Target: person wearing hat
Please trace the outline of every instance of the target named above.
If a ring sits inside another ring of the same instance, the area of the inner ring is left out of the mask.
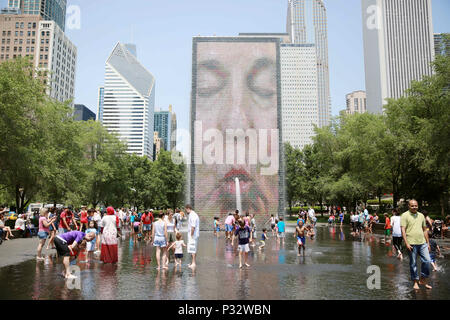
[[[119,218],[115,215],[115,211],[113,207],[108,207],[105,215],[101,221],[101,232],[102,236],[101,245],[101,254],[100,258],[102,262],[107,263],[114,263],[118,262],[118,233],[120,237]]]

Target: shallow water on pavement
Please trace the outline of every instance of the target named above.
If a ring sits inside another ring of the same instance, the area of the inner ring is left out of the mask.
[[[201,232],[198,247],[197,267],[195,271],[187,267],[191,259],[185,252],[182,267],[175,268],[172,261],[168,270],[158,271],[156,267],[155,249],[144,242],[134,243],[126,234],[119,242],[119,262],[115,265],[105,265],[93,258],[86,264],[84,255],[80,256],[77,263],[81,270],[81,289],[67,289],[65,279],[60,275],[63,269],[61,262],[51,255],[41,262],[33,260],[0,269],[0,299],[179,299],[204,299],[208,300],[249,299],[396,299],[450,299],[450,255],[437,260],[440,271],[432,273],[433,290],[422,289],[415,292],[409,279],[408,257],[402,262],[394,258],[391,247],[382,243],[383,235],[373,235],[360,239],[352,237],[349,228],[329,227],[317,227],[315,240],[307,239],[306,256],[297,257],[296,240],[292,233],[286,233],[285,245],[281,245],[269,234],[270,238],[266,242],[266,248],[259,252],[253,246],[249,255],[250,268],[240,270],[236,247],[225,241],[223,231],[217,239],[212,232]],[[368,290],[366,282],[369,276],[366,269],[372,265],[380,266],[381,273],[381,289]]]

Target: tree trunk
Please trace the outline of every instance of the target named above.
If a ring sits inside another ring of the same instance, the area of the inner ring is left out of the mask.
[[[441,211],[442,220],[445,220],[445,209],[446,205],[445,204],[445,199],[446,201],[445,193],[441,193],[440,199],[440,203]]]
[[[323,200],[321,197],[320,204],[321,217],[323,217]]]

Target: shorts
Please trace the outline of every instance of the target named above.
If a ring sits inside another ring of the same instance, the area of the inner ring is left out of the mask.
[[[139,226],[134,226],[134,231],[135,233],[139,232],[139,228],[140,230]]]
[[[168,242],[174,242],[176,241],[175,237],[175,233],[173,232],[168,232]]]
[[[265,240],[260,240],[260,244],[263,245],[265,245]]]
[[[228,224],[226,224],[225,227],[225,231],[228,232],[232,232],[233,230],[233,226]]]
[[[86,246],[86,250],[89,252],[95,251],[95,249],[96,241],[95,240],[87,242]]]
[[[216,232],[220,232],[220,227],[216,227],[215,230]]]
[[[195,254],[197,250],[197,247],[198,243],[197,239],[195,239],[189,238],[188,241],[187,248],[187,252],[191,254]]]
[[[151,229],[151,224],[143,224],[143,231],[150,231]]]
[[[303,245],[303,247],[306,243],[306,238],[304,237],[297,236],[297,241],[298,245]]]
[[[48,232],[43,231],[39,231],[37,235],[38,235],[39,239],[44,240],[42,239],[47,239],[49,234]]]
[[[238,245],[238,249],[240,252],[244,252],[246,253],[250,251],[249,245],[248,243],[243,245]]]
[[[278,232],[278,237],[281,238],[285,238],[285,232]]]
[[[67,256],[71,257],[71,253],[68,247],[68,246],[67,242],[57,237],[55,237],[54,242],[58,256],[66,257]]]
[[[183,257],[183,254],[175,254],[175,258],[180,259],[184,258]]]
[[[256,230],[253,230],[252,233],[252,238],[255,239],[257,238]]]
[[[165,237],[157,236],[155,236],[155,238],[153,242],[154,247],[159,247],[163,248],[167,246],[167,243]]]
[[[385,234],[386,236],[390,236],[390,231],[392,230],[388,229],[385,229]]]
[[[271,224],[271,229],[273,230],[275,228],[275,224]]]

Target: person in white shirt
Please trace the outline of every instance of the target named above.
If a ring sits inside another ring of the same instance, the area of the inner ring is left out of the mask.
[[[187,252],[191,254],[192,256],[192,261],[189,267],[193,269],[196,267],[196,256],[199,234],[199,217],[189,204],[185,206],[186,211],[189,216],[188,221],[188,245]]]
[[[17,220],[16,220],[14,229],[20,231],[20,235],[23,236],[25,236],[25,225],[26,221],[23,219],[25,215],[19,215]]]
[[[392,233],[393,241],[393,245],[395,249],[397,252],[397,258],[401,260],[403,260],[402,249],[402,240],[403,242],[401,227],[401,217],[396,209],[392,210],[393,215],[391,219],[391,225],[393,229]]]
[[[315,224],[316,219],[315,218],[315,211],[311,206],[308,211],[308,215],[309,219],[312,224]]]

